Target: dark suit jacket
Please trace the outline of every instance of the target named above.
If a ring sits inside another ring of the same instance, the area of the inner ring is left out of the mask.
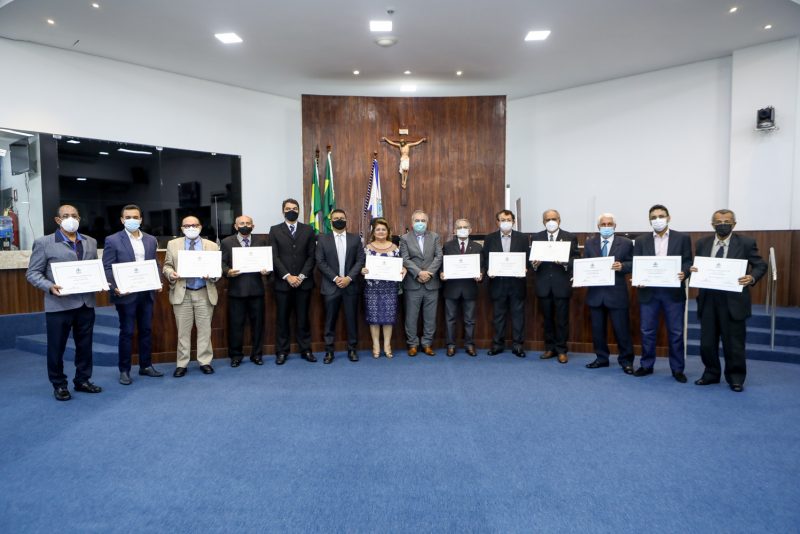
[[[551,292],[554,298],[570,298],[572,293],[572,274],[573,260],[580,257],[577,236],[559,228],[557,242],[571,242],[568,265],[558,264],[551,262],[542,262],[535,270],[535,285],[537,297],[542,298],[550,296]],[[549,241],[549,233],[545,230],[532,235],[532,241]]]
[[[292,288],[283,278],[288,274],[297,276],[302,274],[306,277],[298,289],[309,290],[314,287],[313,272],[315,258],[316,238],[312,227],[306,224],[298,222],[296,224],[295,238],[293,240],[285,221],[271,227],[269,235],[269,239],[272,244],[273,255],[274,279],[274,287],[276,291],[288,291]]]
[[[608,254],[615,257],[615,261],[622,262],[622,270],[615,272],[615,286],[588,287],[586,302],[589,307],[604,306],[608,308],[627,308],[629,304],[628,288],[625,276],[632,271],[633,242],[624,236],[615,235]],[[586,240],[584,247],[584,258],[601,257],[601,238],[598,234]]]
[[[228,282],[227,289],[227,295],[230,297],[242,297],[261,296],[265,294],[264,283],[264,276],[259,273],[244,273],[234,277],[228,277],[227,273],[232,267],[232,249],[241,247],[236,233],[223,239],[220,246],[222,257],[222,271]],[[268,238],[264,235],[256,235],[250,234],[250,247],[262,247],[269,246]]]
[[[518,293],[524,300],[526,292],[526,278],[497,277],[490,280],[490,294],[492,298],[496,298],[513,293]],[[483,271],[488,273],[489,261],[489,253],[494,252],[503,252],[501,240],[501,233],[499,230],[487,235],[484,241],[482,252],[482,265]],[[511,243],[509,252],[522,252],[527,254],[529,249],[529,240],[526,234],[512,230],[511,237]],[[528,265],[527,256],[526,258],[526,265]]]
[[[345,276],[349,276],[352,281],[343,291],[333,281],[339,274],[339,261],[334,234],[319,234],[316,250],[316,262],[321,275],[321,287],[320,291],[322,295],[332,295],[339,291],[348,294],[357,294],[361,276],[360,272],[365,263],[365,254],[361,239],[357,235],[347,232],[346,237],[345,268]]]
[[[685,279],[679,288],[667,288],[672,299],[676,301],[682,301],[686,299],[685,288],[685,280],[688,280],[690,274],[689,270],[692,264],[691,240],[689,236],[680,232],[669,229],[669,237],[667,249],[667,255],[672,256],[681,256],[681,269],[684,273]],[[655,247],[653,233],[649,232],[636,237],[633,256],[655,256]],[[640,303],[648,303],[652,298],[652,289],[647,287],[638,288],[638,299]]]
[[[767,266],[759,254],[755,240],[749,237],[734,233],[730,237],[729,249],[727,255],[727,259],[744,259],[748,261],[748,272],[754,279],[754,285],[766,272]],[[742,293],[722,291],[727,297],[728,308],[732,319],[739,321],[744,320],[751,315],[751,299],[748,286],[744,286]],[[696,244],[696,256],[711,256],[716,235],[713,235],[699,239]],[[697,300],[698,306],[697,310],[698,316],[702,315],[703,308],[710,293],[719,290],[699,289]]]
[[[110,286],[109,294],[112,302],[122,304],[126,304],[134,302],[137,297],[136,293],[122,296],[116,296],[114,292],[116,285],[113,275],[112,265],[116,263],[124,263],[136,261],[132,245],[125,229],[107,236],[105,241],[102,260],[107,280]],[[141,231],[143,244],[145,251],[145,260],[152,260],[156,259],[157,241],[155,237]],[[154,298],[155,291],[148,291],[148,298],[152,301]]]
[[[455,279],[453,280],[445,280],[443,293],[444,298],[451,299],[463,298],[469,300],[477,299],[478,295],[478,283],[473,279]],[[456,238],[447,242],[443,247],[443,255],[461,255],[459,240],[460,239]],[[482,250],[482,246],[472,239],[468,239],[465,254],[480,254]]]

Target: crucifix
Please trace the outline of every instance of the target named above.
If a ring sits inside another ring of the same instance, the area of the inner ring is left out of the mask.
[[[424,137],[415,142],[408,142],[402,136],[399,141],[393,141],[383,136],[381,140],[400,149],[400,162],[399,171],[401,178],[401,206],[407,206],[407,183],[410,161],[409,155],[411,147],[414,147],[428,140]]]

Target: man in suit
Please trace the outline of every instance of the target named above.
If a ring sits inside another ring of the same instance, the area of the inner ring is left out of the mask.
[[[533,234],[532,241],[558,242],[570,242],[569,258],[567,263],[532,261],[532,266],[536,274],[535,279],[536,294],[544,321],[545,350],[540,359],[549,359],[557,356],[559,363],[566,364],[568,360],[567,349],[567,340],[569,333],[569,308],[572,291],[572,261],[580,256],[576,236],[560,228],[560,213],[552,209],[543,212],[543,223],[546,230]]]
[[[223,274],[228,280],[227,296],[228,300],[228,342],[230,363],[231,367],[239,367],[243,358],[244,323],[249,320],[252,346],[249,360],[256,365],[263,365],[263,342],[265,297],[264,278],[270,273],[265,268],[260,272],[242,273],[232,267],[233,248],[268,247],[268,240],[266,236],[252,234],[254,227],[253,219],[245,214],[235,218],[234,227],[236,233],[223,239],[221,245]]]
[[[511,315],[513,339],[512,353],[521,359],[526,356],[524,349],[525,323],[526,277],[506,277],[494,276],[489,267],[489,258],[491,252],[519,252],[528,253],[529,245],[528,238],[525,234],[513,230],[515,215],[509,210],[501,210],[496,215],[498,231],[486,235],[482,251],[482,261],[483,269],[490,277],[490,294],[493,305],[493,320],[494,334],[491,348],[487,354],[493,356],[502,353],[505,348],[506,318]]]
[[[51,267],[53,263],[97,259],[96,240],[78,232],[80,217],[77,209],[70,205],[62,205],[58,209],[54,220],[58,226],[55,232],[35,239],[26,275],[28,282],[45,293],[44,301],[47,336],[47,366],[49,379],[54,389],[54,397],[61,402],[72,399],[63,367],[63,356],[71,330],[75,346],[75,375],[73,380],[75,392],[100,393],[102,389],[90,381],[92,373],[92,341],[95,316],[95,293],[61,295],[61,287],[55,283]]]
[[[294,309],[296,320],[296,337],[302,359],[312,363],[317,361],[311,350],[311,338],[309,316],[309,308],[311,291],[314,286],[313,273],[316,243],[314,232],[311,226],[298,222],[299,212],[299,203],[293,199],[285,199],[282,204],[282,210],[284,221],[271,227],[270,232],[273,253],[274,283],[276,306],[276,365],[285,364],[290,348],[290,315]]]
[[[476,356],[474,336],[476,305],[478,294],[478,284],[482,279],[482,273],[474,279],[457,279],[447,280],[442,270],[440,277],[444,284],[446,332],[447,356],[451,357],[455,355],[456,347],[455,339],[459,305],[460,305],[463,313],[465,351],[470,356]],[[443,255],[481,254],[482,246],[469,238],[471,231],[471,222],[467,219],[463,218],[455,220],[455,231],[456,237],[443,246]]]
[[[662,311],[668,334],[669,352],[669,362],[673,377],[680,383],[688,382],[684,372],[684,320],[686,297],[684,281],[688,274],[692,262],[691,241],[689,236],[669,228],[670,217],[668,209],[664,205],[656,204],[649,209],[649,218],[653,231],[640,236],[635,241],[634,256],[681,256],[681,271],[675,274],[680,283],[680,287],[650,287],[640,286],[638,290],[642,346],[642,356],[639,367],[633,375],[640,377],[652,374],[656,356],[655,352],[659,321],[659,317]]]
[[[697,299],[697,311],[701,325],[701,356],[705,369],[703,375],[694,384],[702,386],[719,383],[721,374],[719,354],[719,344],[721,339],[725,361],[724,376],[731,390],[742,393],[746,374],[746,320],[751,314],[751,301],[749,289],[766,273],[767,266],[759,254],[755,239],[732,233],[736,223],[734,211],[722,209],[712,214],[712,224],[716,235],[702,238],[696,243],[696,256],[747,260],[749,273],[737,279],[743,287],[741,293],[700,288]],[[690,270],[697,273],[697,267],[692,266]]]
[[[215,306],[218,300],[216,285],[216,278],[185,278],[180,275],[179,250],[200,251],[218,251],[218,246],[214,242],[201,238],[202,225],[197,217],[188,216],[183,219],[181,228],[184,236],[168,241],[164,265],[162,270],[170,284],[169,297],[176,319],[178,340],[177,351],[177,365],[173,377],[185,376],[190,360],[192,326],[197,326],[197,360],[203,373],[208,374],[215,373],[211,363],[213,359],[213,351],[211,339],[211,323]]]
[[[155,291],[144,291],[133,293],[121,293],[114,278],[112,265],[117,263],[138,262],[156,259],[157,242],[156,238],[140,230],[142,219],[141,209],[137,205],[129,204],[122,208],[120,219],[125,229],[106,237],[102,259],[106,276],[111,292],[111,299],[115,306],[119,317],[120,329],[118,343],[118,356],[119,382],[123,385],[129,385],[133,382],[130,376],[131,367],[132,345],[134,329],[138,327],[139,376],[162,377],[163,373],[153,367],[151,358],[152,348],[152,321],[155,296]]]
[[[624,236],[615,236],[616,223],[614,215],[610,213],[604,213],[598,217],[598,228],[600,235],[586,239],[584,250],[584,258],[613,256],[615,260],[611,268],[615,271],[615,282],[613,286],[596,286],[588,288],[586,302],[590,308],[593,343],[596,359],[585,366],[591,369],[609,367],[609,348],[607,340],[607,323],[610,316],[619,351],[618,362],[626,374],[633,374],[634,355],[631,335],[629,313],[629,297],[625,275],[632,271],[633,242]]]
[[[410,276],[406,276],[403,280],[405,299],[405,326],[409,356],[414,357],[420,349],[429,356],[436,356],[432,346],[436,325],[436,319],[440,281],[437,272],[441,266],[443,254],[439,234],[427,230],[428,216],[424,211],[418,210],[412,214],[412,230],[403,235],[400,240],[400,252],[404,266]],[[418,337],[418,318],[421,307],[423,318],[423,338]]]
[[[358,316],[359,282],[360,272],[365,263],[365,253],[359,236],[346,231],[347,217],[343,209],[335,209],[330,214],[332,233],[319,235],[316,251],[316,262],[321,275],[321,293],[324,299],[325,313],[324,339],[326,351],[323,364],[331,364],[334,359],[334,346],[336,327],[340,308],[343,304],[347,336],[348,359],[353,362],[358,361],[357,347],[358,339]]]

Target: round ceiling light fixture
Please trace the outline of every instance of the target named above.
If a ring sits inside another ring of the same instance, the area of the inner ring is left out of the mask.
[[[387,35],[386,36],[382,36],[375,39],[376,44],[382,47],[391,47],[397,43],[397,38],[393,36]]]

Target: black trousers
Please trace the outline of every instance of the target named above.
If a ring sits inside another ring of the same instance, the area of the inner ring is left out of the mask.
[[[311,291],[292,288],[287,291],[274,291],[277,311],[276,324],[276,353],[288,354],[290,350],[290,316],[294,311],[296,318],[296,337],[300,352],[310,351],[311,345],[311,339],[309,315],[309,307],[311,295]]]
[[[492,344],[494,349],[503,349],[505,345],[506,321],[507,315],[511,315],[512,326],[513,346],[516,349],[521,349],[524,345],[525,323],[525,304],[524,293],[520,294],[516,292],[510,292],[504,294],[499,297],[492,298],[493,306],[493,317],[494,335]]]
[[[610,354],[607,337],[607,324],[610,317],[619,352],[618,363],[622,366],[633,365],[634,355],[630,325],[629,308],[609,308],[605,306],[590,307],[591,324],[594,350],[598,360],[608,363]]]
[[[337,321],[338,321],[340,308],[344,307],[344,312],[347,334],[347,346],[348,350],[356,350],[358,341],[358,319],[357,315],[358,307],[358,293],[347,294],[341,291],[337,291],[333,295],[324,295],[325,317],[324,335],[325,351],[335,351],[334,347]]]
[[[476,300],[460,297],[456,299],[445,299],[446,342],[448,347],[455,347],[456,343],[456,334],[459,306],[460,304],[463,312],[464,332],[464,346],[474,346],[474,337],[476,305]]]
[[[263,356],[263,348],[264,316],[265,297],[261,295],[245,297],[228,296],[228,336],[229,356],[231,360],[241,360],[243,356],[243,348],[245,323],[249,322],[251,334],[251,357]]]
[[[90,380],[92,373],[92,344],[95,309],[84,305],[79,308],[63,311],[46,313],[47,345],[47,366],[49,379],[54,388],[68,385],[66,374],[64,374],[63,357],[68,339],[71,331],[75,344],[75,361],[76,371],[73,383],[80,383]]]
[[[551,351],[557,354],[567,354],[567,341],[569,333],[569,314],[570,298],[557,298],[552,295],[545,297],[539,297],[539,305],[544,321],[545,351]]]
[[[152,342],[152,320],[154,303],[150,298],[149,292],[140,292],[135,294],[136,298],[133,302],[124,304],[115,304],[119,316],[120,328],[118,343],[118,367],[121,372],[131,372],[132,344],[135,328],[138,328],[138,336],[139,368],[143,369],[151,366]]]
[[[719,344],[721,339],[725,363],[724,377],[729,384],[743,384],[746,377],[746,353],[745,349],[746,331],[746,320],[732,320],[728,307],[727,296],[723,291],[708,290],[700,319],[701,329],[701,358],[705,368],[703,378],[707,380],[719,380],[722,375],[719,354]]]

